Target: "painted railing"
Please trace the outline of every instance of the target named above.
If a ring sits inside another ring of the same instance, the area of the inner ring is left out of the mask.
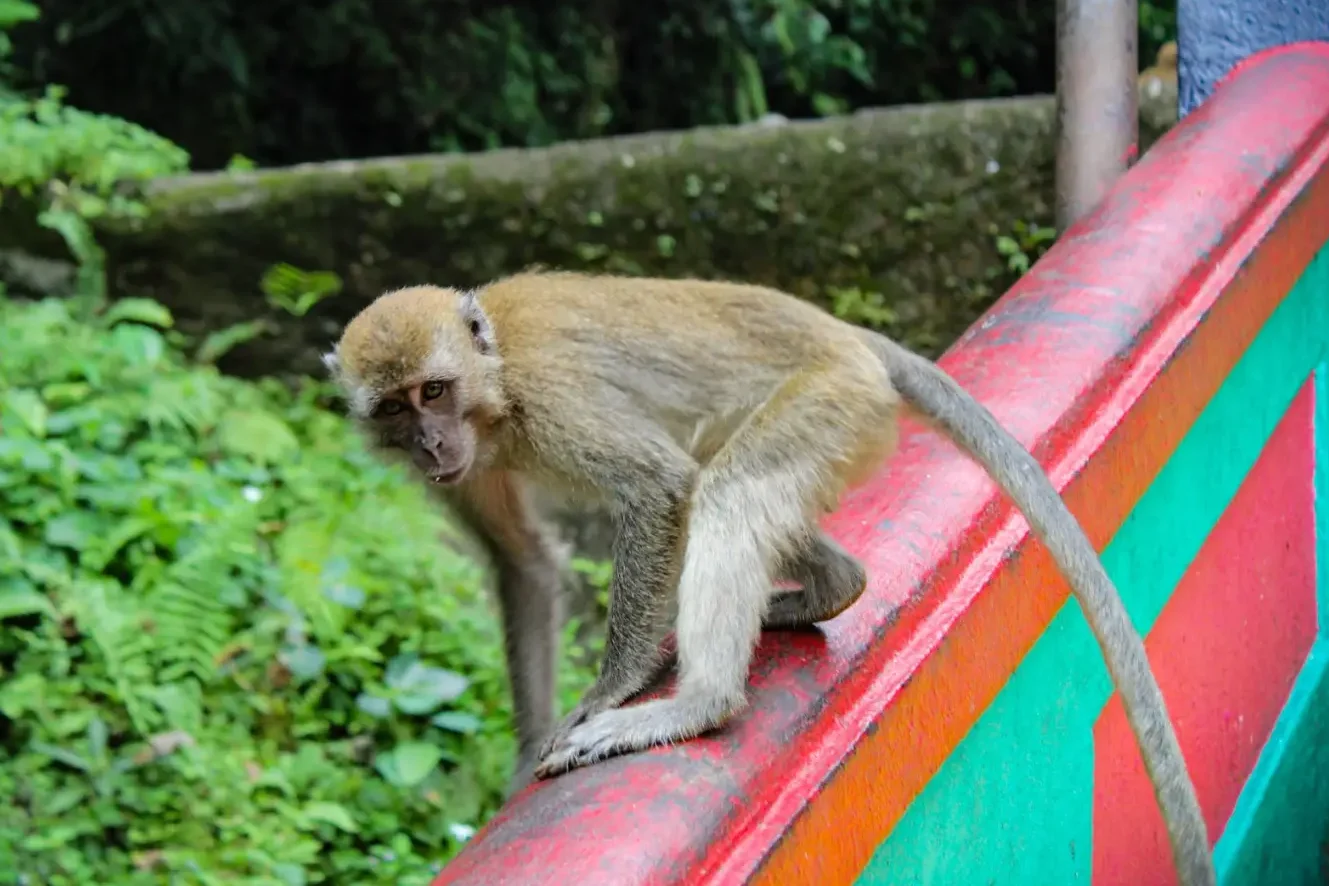
[[[1302,44],[1249,59],[1159,144],[947,353],[942,363],[1037,455],[1101,552],[1146,643],[1198,791],[1224,884],[1313,882],[1329,820],[1329,566],[1329,44]],[[870,588],[858,605],[817,631],[766,633],[752,674],[751,709],[724,731],[686,744],[610,761],[534,786],[512,800],[436,880],[436,886],[706,884],[1162,884],[1174,882],[1164,829],[1127,723],[1087,624],[1041,545],[980,469],[935,435],[910,425],[897,458],[872,482],[852,494],[826,526],[870,570]]]

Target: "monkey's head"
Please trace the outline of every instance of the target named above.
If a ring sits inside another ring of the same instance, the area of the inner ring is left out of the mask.
[[[403,453],[431,481],[449,486],[462,480],[474,465],[487,459],[486,434],[504,408],[500,377],[501,363],[492,327],[474,293],[424,285],[391,291],[379,297],[349,322],[333,351],[323,356],[324,362],[347,397],[352,415],[370,431],[371,440],[383,449]]]
[[[1157,67],[1175,70],[1177,68],[1178,56],[1178,49],[1175,41],[1170,41],[1163,44],[1158,51],[1156,58],[1156,63]]]

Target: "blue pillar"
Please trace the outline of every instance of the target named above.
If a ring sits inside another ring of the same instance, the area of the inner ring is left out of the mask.
[[[1179,112],[1184,116],[1203,102],[1234,65],[1250,55],[1269,48],[1304,41],[1329,41],[1329,0],[1178,0],[1178,68]]]

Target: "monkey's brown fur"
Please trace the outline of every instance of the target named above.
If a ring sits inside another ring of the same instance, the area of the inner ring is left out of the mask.
[[[1178,52],[1176,43],[1172,41],[1162,44],[1157,54],[1155,63],[1140,73],[1138,77],[1138,84],[1149,90],[1150,94],[1156,95],[1160,93],[1164,83],[1175,87],[1178,75]]]
[[[406,453],[423,473],[447,490],[496,555],[522,754],[518,777],[547,776],[609,756],[693,737],[723,724],[744,708],[749,661],[762,626],[797,627],[831,618],[856,601],[866,587],[863,567],[817,527],[845,490],[875,472],[896,446],[898,408],[906,403],[981,463],[1015,501],[1066,576],[1097,638],[1123,700],[1164,814],[1183,885],[1214,883],[1205,824],[1141,641],[1094,551],[1037,462],[987,412],[934,364],[881,336],[846,324],[805,302],[768,288],[736,284],[528,273],[505,278],[472,293],[424,286],[384,294],[351,321],[328,364],[382,447]],[[552,729],[558,558],[548,530],[528,502],[531,485],[609,505],[617,527],[605,654],[597,682],[561,724]],[[661,669],[666,602],[676,592],[679,677],[675,696],[621,708]],[[803,590],[771,594],[776,579],[794,580]]]

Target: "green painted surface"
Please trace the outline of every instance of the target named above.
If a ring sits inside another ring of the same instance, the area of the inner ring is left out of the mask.
[[[1087,883],[1090,876],[1094,762],[1091,730],[1095,713],[1109,695],[1110,681],[1086,622],[1076,609],[1063,608],[990,707],[912,805],[888,841],[879,847],[857,882],[864,884],[1054,884]]]
[[[1315,420],[1317,449],[1316,454],[1316,496],[1318,577],[1317,581],[1319,625],[1319,636],[1329,640],[1329,361],[1319,365],[1316,376],[1316,407]],[[1320,296],[1329,301],[1329,278]],[[1329,360],[1329,346],[1325,355]]]
[[[1239,797],[1237,805],[1214,851],[1220,886],[1311,886],[1323,883],[1321,851],[1329,826],[1329,639],[1318,639],[1292,690],[1289,700]]]
[[[857,881],[865,886],[892,884],[1012,884],[1090,882],[1092,862],[1093,724],[1110,695],[1110,679],[1078,605],[1069,600],[989,707],[876,852]],[[1230,374],[1102,555],[1137,628],[1147,633],[1308,375],[1329,351],[1329,251],[1323,248]],[[1307,705],[1325,707],[1316,695],[1326,690],[1306,671],[1300,684]],[[1274,764],[1269,786],[1280,785],[1281,797],[1294,798],[1295,785],[1275,777],[1288,771]]]

